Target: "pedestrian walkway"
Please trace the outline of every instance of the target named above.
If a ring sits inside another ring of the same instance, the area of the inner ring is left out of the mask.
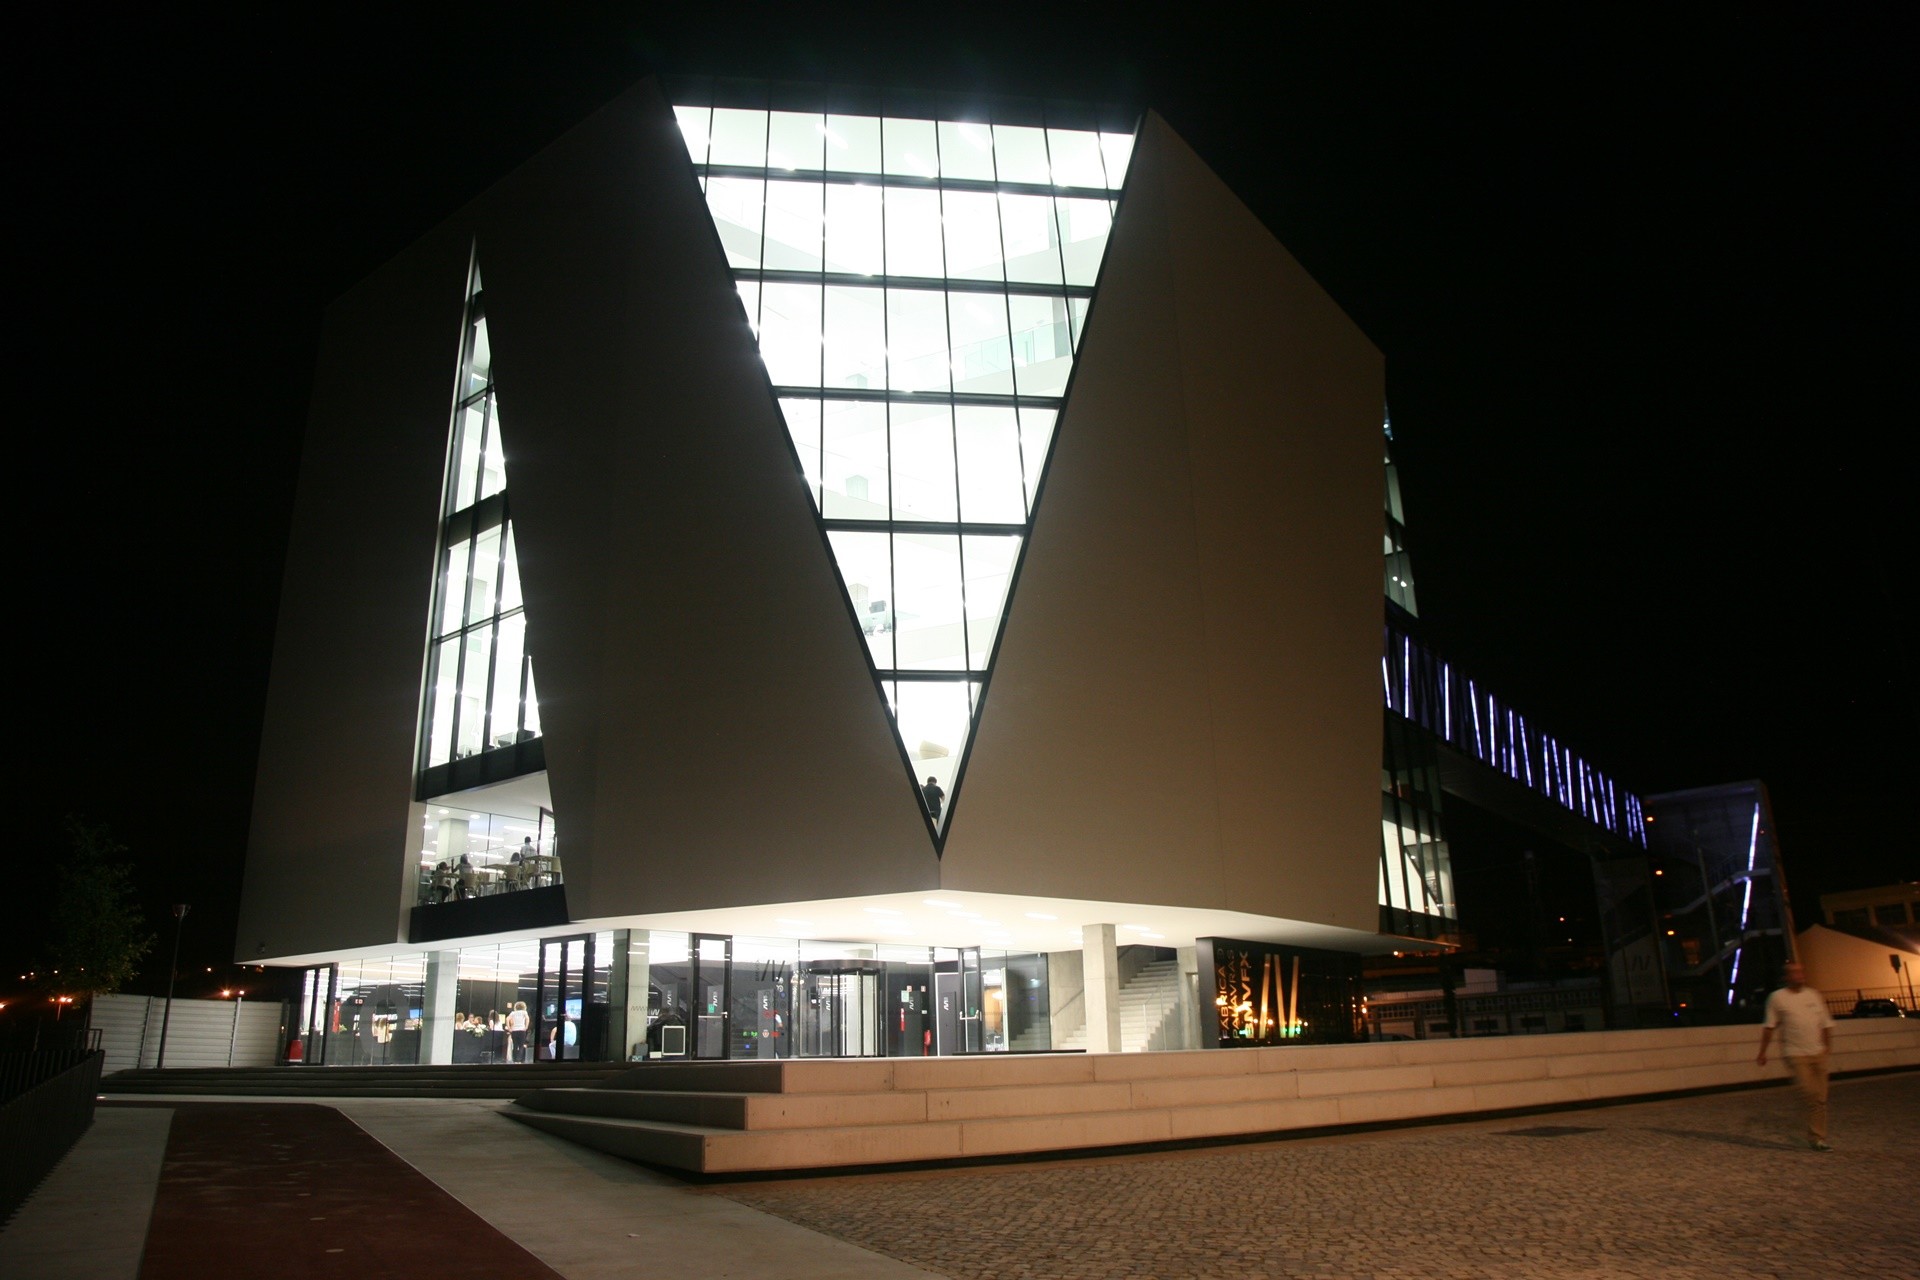
[[[733,1186],[721,1194],[814,1229],[964,1280],[1245,1280],[1252,1277],[1313,1277],[1317,1280],[1668,1280],[1898,1278],[1920,1275],[1920,1073],[1837,1082],[1833,1094],[1833,1153],[1807,1149],[1798,1099],[1784,1087],[1512,1119],[1159,1154]]]
[[[95,1126],[0,1236],[0,1276],[56,1280],[162,1280],[191,1275],[236,1280],[301,1275],[509,1278],[791,1278],[795,1280],[1017,1280],[1245,1280],[1255,1277],[1559,1280],[1883,1277],[1912,1276],[1920,1248],[1915,1152],[1920,1149],[1920,1072],[1840,1081],[1833,1091],[1834,1153],[1811,1153],[1798,1138],[1798,1102],[1785,1087],[1507,1119],[1146,1154],[896,1173],[698,1186],[515,1125],[484,1100],[408,1099],[267,1102],[254,1098],[101,1105]]]

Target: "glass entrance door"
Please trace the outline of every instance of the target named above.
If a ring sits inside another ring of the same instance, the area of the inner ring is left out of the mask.
[[[981,1053],[984,1047],[983,1034],[984,1021],[982,1013],[983,989],[981,961],[979,947],[960,948],[960,1001],[959,1019],[961,1031],[961,1053]]]
[[[690,936],[690,957],[694,1007],[693,1056],[700,1059],[722,1059],[730,1056],[732,940],[730,936],[695,934]]]
[[[322,1065],[326,1062],[327,1034],[336,994],[336,966],[330,964],[308,968],[303,975],[303,993],[293,1032],[286,1047],[286,1060],[314,1066]]]
[[[533,1036],[533,1057],[540,1061],[577,1060],[581,1055],[581,1026],[585,1012],[586,980],[593,967],[593,940],[591,934],[574,937],[542,940]]]
[[[883,1042],[881,964],[872,960],[834,959],[802,962],[795,1000],[795,1018],[800,1055],[810,1057],[841,1057],[878,1056]]]

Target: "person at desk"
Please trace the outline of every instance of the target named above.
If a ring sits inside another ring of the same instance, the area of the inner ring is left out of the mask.
[[[470,860],[470,855],[462,854],[457,867],[457,896],[461,901],[474,897],[478,878],[477,872]]]

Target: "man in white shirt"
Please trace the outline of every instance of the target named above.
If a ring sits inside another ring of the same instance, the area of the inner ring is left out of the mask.
[[[1809,1145],[1818,1152],[1832,1150],[1827,1141],[1827,1109],[1832,1020],[1822,993],[1804,984],[1804,968],[1797,962],[1789,962],[1784,968],[1785,986],[1772,992],[1766,1004],[1764,1025],[1757,1061],[1764,1068],[1768,1059],[1767,1051],[1776,1029],[1781,1031],[1781,1053],[1807,1106]]]

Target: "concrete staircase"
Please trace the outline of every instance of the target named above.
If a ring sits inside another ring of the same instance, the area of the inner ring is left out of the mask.
[[[365,1097],[446,1097],[508,1099],[549,1085],[582,1086],[598,1083],[628,1071],[631,1064],[563,1061],[550,1063],[442,1066],[394,1066],[141,1069],[119,1071],[103,1078],[99,1087],[101,1094],[152,1094],[186,1096]]]
[[[1783,1071],[1755,1067],[1756,1028],[1738,1026],[1455,1040],[1129,1054],[982,1055],[956,1058],[752,1061],[641,1065],[595,1086],[543,1089],[528,1094],[504,1112],[523,1123],[629,1159],[705,1174],[723,1175],[975,1158],[1211,1139],[1582,1104],[1669,1092],[1781,1082]],[[1834,1032],[1836,1072],[1920,1068],[1920,1019],[1843,1021]]]
[[[1177,961],[1169,959],[1147,962],[1127,980],[1120,990],[1121,1029],[1120,1042],[1121,1052],[1138,1052],[1168,1048],[1174,1043],[1175,1029],[1167,1025],[1177,1008],[1181,978]],[[1087,1029],[1084,1021],[1052,1047],[1061,1051],[1087,1051]],[[1029,1051],[1040,1046],[1024,1047],[1016,1040],[1014,1052]]]

